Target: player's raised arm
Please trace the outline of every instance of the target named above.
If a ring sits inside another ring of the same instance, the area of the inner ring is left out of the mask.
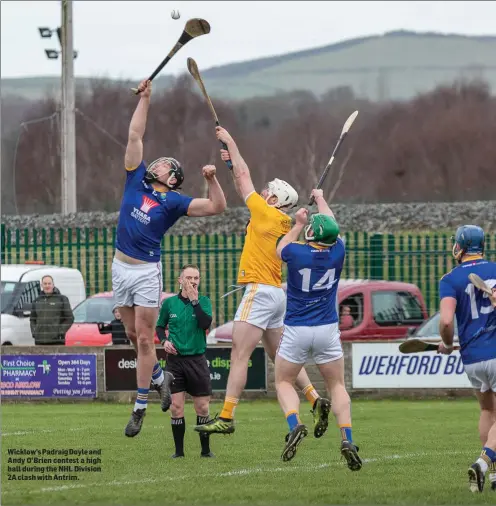
[[[220,214],[226,209],[227,205],[224,193],[216,177],[216,167],[212,165],[203,166],[203,176],[207,182],[209,193],[209,198],[196,198],[192,200],[188,208],[187,215],[191,217],[199,217],[210,216]]]
[[[311,195],[314,199],[317,205],[319,213],[327,215],[335,219],[335,215],[334,214],[327,203],[323,195],[323,190],[319,189],[313,189]]]
[[[218,139],[227,145],[228,151],[221,149],[221,156],[223,161],[231,160],[233,165],[232,174],[236,190],[244,202],[248,196],[255,191],[248,166],[240,154],[238,147],[228,131],[221,127],[216,127],[216,134]]]
[[[304,208],[300,208],[296,213],[295,218],[295,224],[292,228],[279,242],[277,246],[276,251],[277,255],[282,259],[282,252],[285,247],[289,244],[293,242],[297,241],[301,233],[308,221],[308,210]]]
[[[129,129],[128,142],[125,155],[125,166],[127,170],[133,170],[140,165],[143,159],[143,138],[145,131],[148,111],[150,102],[151,88],[152,87],[151,82],[145,80],[141,82],[138,88],[140,91],[140,99],[131,120]]]

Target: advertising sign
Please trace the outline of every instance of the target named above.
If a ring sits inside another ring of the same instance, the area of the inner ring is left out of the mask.
[[[470,382],[465,373],[459,352],[455,351],[450,355],[441,355],[434,351],[420,353],[404,354],[400,352],[398,343],[352,343],[352,354],[353,388],[396,388],[400,389],[417,388],[455,389],[462,388],[472,388]]]
[[[97,391],[96,354],[52,354],[48,355],[2,355],[0,359],[1,377],[1,397],[75,397],[96,398]]]
[[[105,348],[105,392],[116,391],[123,392],[137,390],[136,377],[136,354],[133,348],[119,349]],[[230,361],[231,347],[207,348],[206,355],[209,368],[213,391],[225,391],[230,367]],[[266,360],[264,348],[255,348],[249,362],[247,383],[245,390],[250,391],[265,391],[267,387]],[[166,354],[164,350],[157,348],[157,356],[162,369],[166,364]]]

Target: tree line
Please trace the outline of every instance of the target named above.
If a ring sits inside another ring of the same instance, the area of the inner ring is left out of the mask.
[[[304,203],[328,161],[345,120],[356,109],[359,115],[324,185],[325,194],[334,202],[347,203],[409,202],[493,200],[495,192],[496,142],[496,101],[486,82],[454,82],[404,102],[375,103],[357,98],[349,88],[334,89],[319,97],[303,90],[235,102],[213,100],[221,123],[231,132],[251,170],[255,186],[259,191],[266,182],[275,177],[285,179],[299,191]],[[49,97],[26,105],[3,99],[1,116],[10,120],[11,130],[2,130],[2,190],[3,212],[24,214],[60,212],[61,179],[60,156],[60,118],[57,99]],[[94,81],[89,92],[78,90],[76,94],[76,141],[78,211],[116,211],[119,207],[125,178],[123,161],[129,123],[138,99],[127,90],[106,81]],[[189,76],[179,76],[166,92],[153,93],[144,142],[144,158],[149,162],[160,156],[172,156],[180,160],[185,170],[184,193],[194,196],[204,196],[206,191],[200,168],[207,163],[215,163],[230,206],[242,205],[235,192],[228,169],[220,159],[219,150],[209,109]],[[19,123],[28,122],[19,131]]]

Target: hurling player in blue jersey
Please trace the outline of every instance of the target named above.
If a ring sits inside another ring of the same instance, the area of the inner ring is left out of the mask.
[[[277,247],[277,253],[288,266],[287,291],[287,304],[283,333],[275,359],[275,380],[278,399],[290,427],[282,455],[283,461],[289,461],[294,457],[297,447],[308,432],[299,419],[299,398],[294,387],[296,377],[309,358],[313,359],[323,376],[332,404],[332,410],[341,431],[341,454],[345,457],[349,470],[356,471],[361,469],[362,463],[352,439],[351,416],[351,401],[345,387],[344,376],[344,360],[338,324],[337,301],[337,291],[345,257],[345,246],[339,235],[339,227],[331,210],[324,199],[322,190],[313,190],[312,194],[318,207],[318,213],[311,216],[308,226],[308,211],[302,207],[296,214],[296,223],[290,232],[283,237]],[[322,399],[322,409],[329,412],[331,405],[328,399]],[[304,229],[305,242],[295,242]]]
[[[160,158],[146,166],[143,160],[143,140],[150,101],[151,83],[144,80],[139,86],[140,99],[130,124],[128,142],[125,156],[126,180],[117,229],[116,250],[112,266],[112,277],[115,305],[119,310],[128,337],[132,341],[137,353],[137,399],[130,419],[125,431],[125,436],[134,437],[140,432],[147,405],[148,394],[151,382],[160,395],[162,411],[167,411],[171,403],[170,385],[173,379],[169,372],[165,377],[157,359],[154,341],[154,335],[162,292],[161,241],[164,234],[183,216],[209,216],[222,213],[226,207],[226,198],[215,176],[216,168],[210,165],[203,167],[203,175],[208,186],[209,198],[192,198],[176,192],[184,179],[183,169],[175,158]]]
[[[486,472],[490,472],[491,488],[496,492],[496,288],[496,263],[484,259],[484,247],[485,239],[483,230],[479,226],[465,225],[457,229],[454,240],[453,255],[459,265],[440,280],[440,331],[442,342],[439,346],[439,353],[450,354],[453,350],[454,328],[454,316],[457,320],[461,359],[466,373],[476,393],[480,406],[479,435],[483,448],[480,456],[468,469],[470,491],[483,492]],[[489,296],[474,286],[467,277],[472,273],[477,274],[493,291],[493,296]]]

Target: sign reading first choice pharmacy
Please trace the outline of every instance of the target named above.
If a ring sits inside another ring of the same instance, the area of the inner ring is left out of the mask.
[[[57,398],[70,397],[95,398],[97,393],[96,354],[49,354],[45,355],[2,355],[0,359],[1,371],[1,397],[27,398],[32,397],[45,397]]]
[[[450,355],[440,355],[436,351],[410,354],[404,354],[400,352],[398,343],[352,343],[352,358],[353,388],[362,388],[366,389],[375,388],[403,389],[414,388],[435,388],[440,389],[473,388],[465,373],[459,352],[455,351]]]
[[[104,352],[105,362],[105,391],[109,392],[114,391],[118,392],[135,391],[137,387],[136,378],[136,354],[134,349],[106,348]],[[214,347],[206,349],[206,356],[208,363],[213,391],[225,391],[230,367],[230,360],[231,348]],[[263,348],[257,347],[249,359],[246,391],[266,391],[267,387],[266,354]],[[166,364],[166,354],[163,348],[157,348],[157,357],[162,369]]]

